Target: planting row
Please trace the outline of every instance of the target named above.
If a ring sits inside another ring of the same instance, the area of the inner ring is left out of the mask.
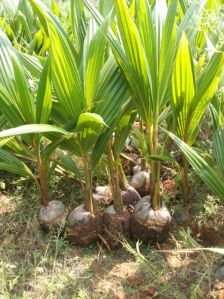
[[[126,2],[125,0],[99,1],[98,7],[94,6],[90,0],[71,0],[68,20],[62,13],[54,1],[51,9],[38,0],[20,1],[16,14],[11,21],[12,33],[7,26],[10,21],[10,15],[0,32],[0,168],[34,180],[40,192],[42,208],[40,214],[41,222],[47,225],[49,216],[55,224],[63,218],[67,217],[66,232],[79,243],[89,244],[101,235],[106,239],[117,231],[145,241],[160,240],[167,234],[171,219],[160,193],[161,163],[169,161],[175,166],[179,163],[182,170],[182,185],[183,197],[187,202],[189,195],[188,173],[190,164],[198,174],[220,199],[224,200],[224,167],[222,149],[224,142],[223,115],[223,97],[217,96],[216,89],[224,84],[221,79],[224,67],[223,45],[216,39],[208,39],[212,32],[203,33],[198,26],[205,10],[212,11],[215,1],[206,6],[206,1],[201,0],[193,1],[191,5],[174,0],[168,4],[163,0],[150,1],[146,0]],[[84,191],[83,205],[78,207],[67,216],[66,208],[60,203],[49,199],[48,183],[52,174],[59,169],[64,173],[73,174],[80,182]],[[101,218],[97,207],[97,196],[93,191],[93,174],[96,167],[106,155],[108,164],[113,205],[108,207]],[[201,123],[209,106],[214,130],[213,138],[217,167],[213,169],[191,146],[197,141]],[[137,141],[142,160],[140,172],[136,174],[131,183],[137,190],[129,188],[120,159],[121,153],[131,131]],[[167,146],[171,139],[184,154],[177,162]],[[136,203],[132,216],[125,206]],[[82,160],[82,172],[77,165],[75,156]],[[24,22],[16,22],[19,13]],[[19,25],[19,34],[13,31]],[[213,51],[207,51],[211,43]],[[132,126],[137,119],[138,126]],[[143,184],[143,190],[138,187]]]

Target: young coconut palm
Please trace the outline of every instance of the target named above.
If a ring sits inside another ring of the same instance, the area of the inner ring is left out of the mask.
[[[132,104],[128,105],[118,123],[115,129],[112,137],[109,141],[107,145],[107,156],[109,168],[110,177],[110,181],[112,193],[113,205],[107,207],[103,215],[102,219],[104,231],[104,237],[107,241],[110,246],[113,248],[121,244],[115,240],[114,235],[121,234],[127,237],[131,236],[130,235],[130,214],[128,208],[135,203],[140,200],[140,196],[136,190],[133,187],[129,186],[126,178],[124,174],[122,174],[122,179],[119,173],[123,170],[120,159],[120,154],[123,148],[136,116],[136,111],[133,111]],[[102,139],[104,136],[102,134]]]
[[[182,140],[190,146],[194,143],[199,131],[201,121],[208,106],[217,88],[220,77],[224,68],[224,54],[221,52],[224,50],[224,46],[213,54],[209,61],[202,68],[198,68],[198,64],[194,65],[191,48],[185,33],[183,31],[177,53],[172,75],[172,87],[171,100],[175,131]],[[183,184],[184,198],[187,199],[189,195],[188,170],[188,162],[184,155],[183,160]]]
[[[172,133],[167,131],[166,132],[171,139],[175,142],[182,152],[197,174],[206,184],[213,192],[217,196],[224,202],[224,182],[223,184],[224,176],[224,162],[223,157],[224,135],[224,127],[220,126],[215,132],[213,138],[214,150],[217,166],[215,167],[208,164],[193,148],[183,141],[178,137]]]
[[[104,120],[109,126],[117,116],[117,113],[121,113],[129,99],[129,91],[125,90],[127,86],[119,71],[117,73],[117,64],[113,57],[105,56],[106,42],[105,36],[107,31],[107,19],[99,28],[94,20],[89,19],[88,27],[84,12],[84,7],[82,1],[75,2],[71,2],[72,15],[74,36],[75,40],[75,47],[73,47],[68,36],[61,25],[57,18],[53,16],[39,1],[29,0],[42,25],[50,41],[51,71],[51,76],[57,100],[52,113],[55,121],[70,130],[76,131],[76,137],[58,142],[59,146],[72,152],[82,158],[85,178],[84,192],[85,196],[84,204],[76,208],[68,217],[67,233],[73,242],[85,245],[89,244],[95,241],[98,236],[99,230],[99,216],[93,200],[92,177],[94,166],[90,163],[92,155],[92,150],[98,138],[106,127]],[[104,150],[103,143],[97,153],[99,159]],[[113,131],[109,129],[105,139],[107,143]],[[52,146],[57,143],[52,137]],[[83,37],[83,27],[86,31]],[[81,24],[83,26],[77,26],[77,22]],[[120,86],[120,92],[117,91]],[[57,117],[57,112],[60,117]]]
[[[206,1],[195,1],[187,11],[180,24],[176,36],[176,23],[177,1],[174,0],[168,8],[165,0],[159,0],[155,1],[154,7],[150,6],[149,1],[145,0],[137,2],[129,8],[125,0],[114,0],[114,6],[119,32],[120,41],[110,29],[108,33],[108,38],[114,54],[117,60],[125,74],[134,93],[135,99],[134,104],[147,127],[148,138],[147,142],[150,155],[152,158],[150,162],[151,170],[151,185],[150,196],[142,199],[136,206],[135,213],[133,219],[132,232],[133,238],[149,241],[162,240],[165,236],[170,224],[171,217],[167,209],[160,198],[160,163],[157,159],[159,154],[158,131],[158,124],[159,116],[166,104],[167,100],[167,91],[169,87],[172,69],[173,61],[175,57],[176,48],[181,36],[182,30],[187,31],[188,36],[192,39],[194,38],[199,16]],[[98,23],[102,23],[102,18],[99,13],[95,10],[93,5],[88,0],[84,0],[85,4],[91,11]]]
[[[21,171],[33,179],[41,193],[41,203],[49,213],[45,213],[46,217],[41,218],[44,225],[56,225],[65,217],[66,213],[65,207],[61,202],[55,201],[49,202],[49,196],[47,184],[48,180],[48,171],[50,164],[49,158],[53,151],[49,151],[47,155],[43,155],[44,149],[43,140],[43,133],[48,132],[54,132],[57,136],[67,134],[65,130],[47,124],[51,110],[52,102],[50,81],[49,80],[49,62],[47,60],[40,79],[36,98],[31,92],[28,81],[25,74],[25,71],[15,51],[4,33],[0,31],[0,110],[6,121],[4,127],[11,128],[0,132],[0,137],[8,137],[22,135],[20,139],[14,141],[10,138],[2,141],[7,148],[11,148],[10,152],[5,152],[2,148],[0,157],[1,163],[1,168],[18,174],[18,168],[21,164]],[[30,161],[36,162],[39,178],[36,177],[31,169],[15,156],[22,157],[27,156],[26,161]],[[30,148],[32,153],[28,154]]]

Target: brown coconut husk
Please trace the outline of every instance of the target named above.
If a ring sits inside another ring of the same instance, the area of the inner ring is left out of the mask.
[[[137,203],[135,207],[135,211],[131,219],[131,235],[134,240],[140,240],[146,243],[153,243],[162,242],[167,238],[168,234],[171,224],[172,219],[170,214],[165,204],[163,202],[160,210],[153,211],[150,201],[150,196],[146,196]]]
[[[122,195],[123,203],[128,207],[130,206],[134,206],[141,198],[141,197],[135,188],[129,185],[126,188],[126,190],[121,191]]]
[[[65,220],[68,214],[68,210],[67,210],[62,202],[57,200],[53,200],[49,202],[47,206],[43,206],[40,208],[39,215],[39,221],[42,227],[43,227],[47,230],[54,229],[58,228]]]
[[[139,165],[135,165],[132,170],[133,174],[133,175],[137,173],[142,171],[142,169],[141,165],[137,164]]]
[[[112,200],[112,193],[111,188],[108,184],[107,186],[97,186],[94,191],[93,196],[95,202],[97,202],[97,204],[103,206],[107,206],[111,204]]]
[[[135,173],[132,177],[130,184],[131,186],[135,188],[140,195],[142,197],[148,195],[150,191],[150,173],[146,171],[142,171]]]
[[[114,208],[113,206],[109,206],[105,211],[102,217],[102,222],[103,236],[109,245],[111,249],[113,249],[120,246],[121,245],[119,241],[115,238],[119,238],[120,234],[126,238],[130,238],[130,219],[131,215],[129,213],[125,208],[123,212],[117,212]]]
[[[69,215],[67,219],[67,223],[65,231],[66,231],[66,235],[67,235],[70,242],[74,244],[86,246],[90,245],[96,242],[98,239],[99,234],[101,230],[101,218],[99,214],[94,215],[87,211],[86,210],[83,204],[74,209]]]

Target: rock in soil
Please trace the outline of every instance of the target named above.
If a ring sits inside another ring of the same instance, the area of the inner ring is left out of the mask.
[[[60,225],[66,218],[68,214],[68,212],[64,205],[61,201],[55,200],[53,200],[49,202],[47,206],[42,206],[39,212],[39,219],[40,223],[44,228],[48,230],[53,228],[54,229],[60,226]]]
[[[86,246],[92,244],[98,240],[98,236],[101,230],[101,218],[99,214],[94,215],[87,211],[86,210],[83,204],[74,209],[69,215],[67,219],[66,232],[67,235],[71,243]]]
[[[214,277],[215,279],[221,282],[224,282],[224,261],[222,264],[218,266],[215,272]]]
[[[171,224],[172,219],[170,214],[165,204],[163,202],[161,209],[156,211],[153,210],[150,201],[150,196],[146,196],[137,203],[135,207],[135,211],[131,219],[131,235],[134,240],[140,240],[146,243],[162,242],[167,238],[168,234]]]
[[[102,222],[103,236],[110,247],[111,248],[113,249],[120,246],[120,242],[115,238],[120,236],[121,235],[126,238],[130,238],[130,219],[131,215],[129,213],[125,208],[123,212],[117,212],[114,208],[113,206],[109,206],[105,211],[102,217]]]
[[[127,190],[123,190],[122,193],[123,202],[127,207],[131,205],[135,205],[141,198],[141,197],[135,188],[129,185],[128,185],[126,189]]]
[[[144,171],[140,171],[140,172],[135,173],[132,178],[130,184],[132,186],[137,190],[140,195],[141,196],[145,196],[149,194],[150,190],[150,176],[149,172]]]
[[[112,195],[111,188],[108,184],[108,186],[97,186],[94,191],[93,197],[96,202],[100,205],[107,206],[111,204],[112,200]]]

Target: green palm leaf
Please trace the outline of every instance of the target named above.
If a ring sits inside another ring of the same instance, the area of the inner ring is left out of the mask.
[[[0,149],[0,169],[3,170],[8,171],[12,173],[27,177],[32,177],[33,179],[33,175],[30,169],[20,160],[13,155],[9,153],[9,152],[2,149]]]
[[[67,119],[71,119],[78,116],[84,108],[84,96],[78,69],[77,67],[75,50],[72,45],[68,37],[63,28],[56,17],[51,14],[47,8],[42,5],[39,1],[29,0],[36,14],[37,14],[44,29],[51,42],[50,46],[51,48],[51,74],[54,87],[56,94],[62,110]]]
[[[196,90],[195,82],[194,67],[192,58],[189,44],[185,33],[183,33],[176,56],[176,58],[173,70],[172,81],[172,106],[174,113],[174,118],[177,129],[178,134],[185,142],[188,137],[188,133],[189,125],[188,121],[192,103]]]
[[[37,123],[47,123],[48,119],[50,115],[52,104],[52,97],[51,86],[49,78],[50,68],[50,60],[48,59],[43,70],[39,83],[38,92],[36,102],[36,117]]]
[[[122,39],[123,45],[125,51],[127,62],[126,62],[129,73],[127,74],[126,70],[124,69],[126,75],[128,79],[130,78],[129,82],[138,100],[136,103],[138,110],[142,117],[145,121],[149,119],[150,111],[150,106],[152,107],[154,105],[149,105],[149,100],[151,100],[151,91],[152,87],[151,80],[151,75],[149,72],[148,64],[145,51],[142,45],[141,39],[139,33],[130,13],[127,5],[125,0],[115,0],[114,2],[115,10]],[[122,63],[121,67],[124,65]]]
[[[85,70],[84,77],[84,87],[86,102],[86,107],[91,107],[96,96],[96,91],[97,93],[100,77],[100,73],[102,68],[104,64],[106,40],[106,35],[108,24],[106,20],[94,33],[94,27],[97,26],[96,22],[92,19],[89,24],[88,32],[86,38],[89,42],[87,40],[88,46],[88,51],[86,59],[84,59],[87,63]]]
[[[89,152],[92,148],[96,142],[106,125],[103,120],[101,116],[95,113],[90,113],[86,112],[86,113],[81,113],[78,119],[76,128],[77,134],[77,138],[81,148],[84,153],[85,154]]]
[[[191,165],[199,176],[216,195],[223,201],[224,201],[224,184],[223,180],[219,177],[214,168],[209,165],[203,158],[201,158],[199,154],[188,145],[172,133],[168,132],[169,131],[164,130],[169,136],[177,145],[186,157]]]
[[[215,154],[216,159],[220,174],[223,180],[224,178],[224,157],[223,153],[224,145],[224,127],[219,127],[215,132],[213,138],[213,142],[214,146]]]
[[[0,138],[5,137],[16,136],[20,135],[33,134],[44,133],[51,132],[60,134],[65,135],[70,135],[73,133],[70,133],[61,128],[50,125],[38,124],[28,124],[30,125],[25,125],[17,127],[10,129],[5,130],[0,132]]]

